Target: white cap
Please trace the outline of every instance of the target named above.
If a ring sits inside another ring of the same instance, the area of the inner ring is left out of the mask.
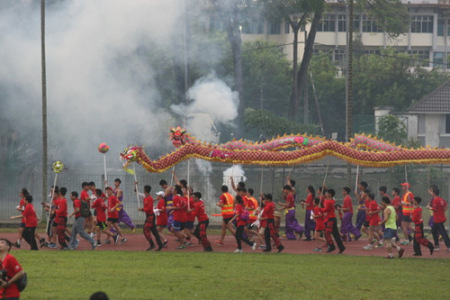
[[[160,191],[155,194],[158,196],[164,196],[165,194],[165,192],[164,191]]]

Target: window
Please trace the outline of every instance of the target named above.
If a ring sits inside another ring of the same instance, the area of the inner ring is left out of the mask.
[[[444,32],[445,20],[441,19],[438,20],[437,35],[440,36],[444,36]]]
[[[281,34],[281,23],[279,22],[269,22],[268,25],[268,34]]]
[[[338,15],[338,31],[341,32],[346,32],[347,30],[346,24],[347,20],[346,19],[346,15]]]
[[[355,33],[359,33],[361,30],[360,22],[361,20],[361,16],[359,15],[354,15],[353,25],[354,27],[354,31]]]
[[[448,133],[446,134],[450,133],[450,114],[446,114],[445,127],[445,133]]]
[[[378,28],[378,26],[373,18],[368,17],[367,15],[363,15],[362,18],[362,31],[365,32],[382,32],[382,30]]]
[[[433,52],[433,59],[432,66],[436,68],[443,68],[444,60],[443,61],[444,53],[442,52]]]
[[[334,32],[335,30],[335,23],[336,15],[324,15],[322,19],[320,25],[319,23],[318,31],[325,32]]]
[[[335,49],[334,56],[334,58],[336,65],[341,66],[341,67],[345,66],[346,60],[346,52],[344,48],[337,48],[339,49]]]
[[[260,19],[252,19],[245,24],[244,23],[243,29],[243,33],[248,34],[263,34],[264,32],[264,21]]]
[[[416,33],[433,33],[433,16],[412,16],[411,19],[411,32]]]

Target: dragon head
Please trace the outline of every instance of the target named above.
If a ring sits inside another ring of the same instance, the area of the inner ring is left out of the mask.
[[[179,127],[172,127],[170,130],[170,131],[169,135],[173,145],[178,148],[186,144],[186,129],[182,128],[178,126]]]

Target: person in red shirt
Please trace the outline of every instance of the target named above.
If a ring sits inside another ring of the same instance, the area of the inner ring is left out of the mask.
[[[272,238],[276,248],[278,249],[278,252],[282,252],[284,248],[280,240],[276,229],[274,223],[274,214],[276,207],[272,200],[272,194],[262,194],[261,197],[264,204],[262,215],[260,218],[261,223],[261,227],[265,227],[264,235],[265,239],[266,246],[263,252],[271,252],[271,243],[270,239]]]
[[[92,237],[95,230],[95,226],[96,224],[95,219],[91,212],[90,212],[88,217],[85,217],[85,222],[84,227]],[[90,198],[88,191],[90,190],[90,186],[88,182],[83,182],[82,185],[82,190],[80,194],[80,201],[84,201],[87,202],[89,207],[91,207]]]
[[[37,220],[37,216],[33,204],[32,205],[33,197],[28,194],[25,198],[25,208],[21,215],[11,217],[11,219],[20,219],[25,218],[25,228],[23,232],[23,237],[27,243],[31,246],[31,250],[38,250],[37,244],[35,236],[35,231],[38,223]]]
[[[155,221],[156,217],[153,210],[153,198],[150,194],[151,190],[151,185],[144,185],[144,194],[143,207],[138,209],[146,214],[146,219],[144,225],[144,230],[143,228],[144,235],[148,242],[149,242],[150,246],[147,250],[148,251],[155,249],[155,245],[152,238],[152,234],[155,237],[158,247],[155,251],[159,251],[163,248],[163,244],[161,241],[159,234],[157,230]]]
[[[244,204],[243,200],[241,196],[237,195],[235,198],[236,202],[235,211],[235,216],[229,221],[231,222],[236,219],[236,223],[237,227],[235,237],[237,245],[237,249],[233,253],[243,253],[242,249],[241,240],[250,246],[254,252],[256,248],[256,243],[252,242],[246,237],[243,236],[244,230],[249,218],[249,212],[244,209]]]
[[[314,218],[310,216],[313,212],[314,208],[315,188],[311,185],[310,184],[307,188],[307,196],[305,200],[303,201],[302,199],[302,205],[305,209],[306,210],[305,217],[305,224],[304,228],[305,232],[305,237],[304,241],[311,241],[311,232],[315,232],[315,225]]]
[[[166,210],[166,202],[164,198],[165,194],[165,192],[164,191],[160,191],[156,193],[157,199],[156,214],[156,223],[157,229],[161,239],[163,242],[164,247],[167,247],[168,241],[163,232],[164,228],[167,227],[168,223],[168,218]]]
[[[412,220],[415,225],[415,232],[413,242],[414,256],[422,256],[421,249],[420,245],[422,245],[429,248],[430,252],[430,255],[433,255],[434,247],[432,243],[424,237],[423,228],[422,209],[420,205],[422,199],[419,197],[414,197],[413,203],[414,205],[414,209],[413,213]]]
[[[379,225],[381,221],[379,214],[381,210],[377,203],[375,199],[375,194],[371,193],[368,194],[369,201],[367,213],[367,215],[369,218],[369,241],[368,245],[363,247],[363,249],[368,250],[372,250],[372,245],[376,242],[372,242],[375,240],[381,243],[381,238],[383,234],[380,231],[380,225]]]
[[[336,242],[339,249],[339,254],[345,250],[345,246],[343,245],[342,240],[337,227],[337,223],[335,211],[335,201],[334,197],[335,193],[334,189],[328,189],[326,193],[326,198],[324,202],[324,207],[322,210],[325,216],[326,225],[325,234],[325,238],[328,245],[327,253],[334,251],[336,248],[333,241],[332,236],[333,236]]]
[[[210,242],[207,237],[207,228],[209,224],[209,219],[206,213],[204,203],[201,199],[203,195],[199,192],[194,192],[192,196],[194,201],[193,215],[197,218],[198,223],[194,231],[194,235],[201,243],[203,247],[205,252],[212,252],[213,250]]]
[[[92,208],[95,209],[97,222],[96,226],[97,246],[101,246],[101,237],[102,233],[106,234],[107,238],[105,241],[106,244],[110,243],[110,238],[114,239],[115,235],[107,229],[107,220],[106,215],[107,205],[105,204],[106,196],[101,189],[96,189],[94,194],[95,198],[94,202],[92,204]]]
[[[321,201],[319,197],[314,199],[314,205],[315,203],[314,209],[312,213],[312,215],[315,221],[315,236],[314,234],[315,241],[319,241],[326,242],[325,238],[322,236],[324,236],[325,228],[326,228],[325,223],[324,216],[321,205]],[[322,247],[317,247],[313,250],[317,252],[322,252]]]
[[[439,250],[439,235],[442,235],[445,244],[450,253],[450,240],[446,229],[444,225],[446,221],[445,212],[447,208],[447,203],[439,196],[440,192],[437,186],[433,186],[429,189],[433,197],[432,206],[427,208],[433,210],[434,223],[432,227],[432,231],[435,245],[434,243],[435,250]]]
[[[114,191],[112,187],[108,187],[106,188],[106,192],[108,199],[108,219],[107,217],[108,230],[112,232],[112,228],[117,234],[115,238],[115,242],[121,244],[125,243],[127,240],[123,235],[121,230],[119,226],[118,227],[119,219],[119,212],[118,210],[121,204],[121,203],[114,194]],[[120,242],[119,240],[120,237]]]
[[[186,220],[184,228],[184,232],[185,238],[186,236],[187,245],[192,246],[194,245],[191,241],[192,235],[194,231],[194,226],[195,216],[193,215],[194,201],[192,196],[193,192],[192,188],[187,186],[186,188],[182,188],[184,193],[183,202],[184,200],[184,208],[183,213],[185,213],[185,218]]]
[[[341,209],[342,213],[343,211],[343,216],[341,224],[341,228],[340,233],[344,236],[345,240],[350,241],[351,239],[349,234],[353,234],[355,237],[355,241],[357,241],[361,236],[361,234],[359,230],[354,226],[353,225],[352,221],[353,215],[353,207],[352,200],[350,196],[351,189],[348,187],[344,187],[342,191],[342,195],[344,196],[343,205]]]
[[[298,234],[300,239],[302,237],[304,230],[302,226],[298,224],[295,214],[295,200],[291,185],[285,185],[283,188],[283,196],[285,199],[286,203],[279,203],[287,212],[285,216],[285,233],[288,240],[296,240],[296,233]]]
[[[20,299],[20,292],[18,288],[16,283],[25,273],[22,267],[14,256],[10,254],[10,250],[12,245],[10,241],[4,238],[0,238],[0,269],[6,271],[6,281],[0,278],[0,295],[1,299]]]
[[[172,228],[176,237],[177,237],[179,241],[179,245],[176,249],[183,249],[186,247],[186,243],[184,235],[182,233],[184,226],[186,214],[184,213],[185,207],[185,203],[182,198],[183,192],[181,186],[175,184],[174,193],[172,207],[168,208],[173,211],[173,221]]]
[[[66,250],[68,247],[66,240],[69,238],[66,238],[66,231],[68,211],[67,206],[67,201],[65,197],[67,190],[65,187],[60,187],[60,196],[55,202],[55,223],[57,224],[56,231],[59,243],[62,249]]]

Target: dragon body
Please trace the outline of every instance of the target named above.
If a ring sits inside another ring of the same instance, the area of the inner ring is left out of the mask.
[[[388,167],[406,164],[445,164],[450,163],[450,149],[438,149],[426,148],[412,149],[404,148],[364,135],[357,135],[350,143],[343,143],[319,137],[293,135],[280,137],[261,143],[251,143],[243,141],[234,141],[222,144],[209,144],[198,141],[194,138],[184,136],[177,140],[185,139],[179,145],[176,150],[156,160],[151,160],[140,145],[127,148],[121,155],[124,160],[124,168],[134,161],[140,164],[149,172],[163,172],[184,160],[191,158],[203,159],[208,161],[232,164],[259,165],[269,166],[302,164],[312,162],[328,156],[333,156],[353,164],[370,167]],[[284,150],[289,147],[295,150]]]

